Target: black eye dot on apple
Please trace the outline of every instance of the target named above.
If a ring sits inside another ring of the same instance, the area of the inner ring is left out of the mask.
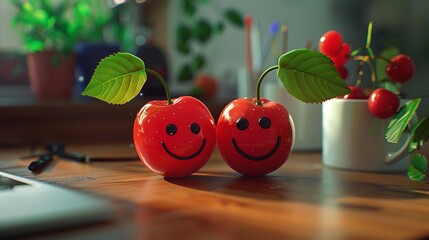
[[[200,128],[199,124],[195,123],[193,123],[190,125],[190,129],[192,133],[197,134],[200,132]]]
[[[177,126],[174,124],[168,124],[166,127],[166,133],[170,136],[172,136],[176,134],[177,132]]]
[[[266,129],[270,128],[271,124],[271,122],[269,118],[267,117],[261,117],[258,122],[261,128]]]
[[[236,122],[236,127],[240,130],[245,130],[247,129],[249,125],[249,121],[245,118],[239,118]]]

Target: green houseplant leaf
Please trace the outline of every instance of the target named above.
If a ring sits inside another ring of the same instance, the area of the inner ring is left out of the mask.
[[[390,121],[386,131],[386,140],[391,143],[398,143],[401,136],[403,132],[411,120],[417,109],[421,101],[421,98],[419,98],[411,100],[404,104]]]
[[[212,34],[212,26],[208,20],[202,19],[197,22],[192,31],[195,38],[196,39],[200,42],[203,43],[207,42],[210,38]]]
[[[224,12],[224,17],[233,25],[237,27],[242,28],[244,27],[244,22],[242,14],[238,11],[234,9],[230,8],[231,9],[226,9]]]
[[[177,26],[176,33],[178,41],[182,41],[185,42],[192,38],[192,32],[190,28],[184,24],[181,24]]]
[[[186,13],[187,17],[191,18],[195,16],[196,12],[196,7],[194,1],[190,0],[183,0],[182,3],[182,8],[185,13]]]
[[[407,170],[407,174],[410,179],[415,181],[419,181],[423,180],[426,176],[427,166],[427,161],[426,157],[420,154],[415,154],[411,156],[411,162]]]
[[[305,48],[293,50],[281,56],[278,61],[278,77],[288,92],[301,101],[309,103],[319,103],[332,98],[350,93],[350,90],[346,84],[341,78],[329,58],[324,54],[308,49]]]
[[[109,56],[102,60],[97,67],[88,85],[82,93],[85,96],[91,96],[112,104],[123,104],[129,101],[139,94],[141,89],[147,80],[147,76],[144,62],[139,58],[131,54],[121,52]]]
[[[192,79],[194,75],[194,73],[191,66],[192,65],[186,64],[180,68],[178,78],[179,82],[184,82],[188,81]]]
[[[204,67],[206,61],[204,55],[200,54],[195,55],[192,61],[192,66],[194,70],[194,72],[199,72],[197,71]]]
[[[18,10],[12,21],[13,26],[21,33],[24,45],[29,52],[37,52],[46,50],[50,50],[67,54],[71,53],[77,40],[77,33],[82,29],[83,25],[77,23],[81,23],[80,19],[74,19],[71,13],[75,6],[76,1],[64,0],[53,1],[43,0],[13,0],[11,2]]]
[[[419,149],[423,144],[423,143],[429,139],[429,117],[426,117],[422,119],[412,128],[411,135],[412,136],[409,148],[409,152],[412,152]]]

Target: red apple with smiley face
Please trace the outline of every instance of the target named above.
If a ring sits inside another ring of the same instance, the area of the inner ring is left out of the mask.
[[[269,173],[277,169],[284,164],[288,157],[293,145],[294,139],[294,128],[288,112],[281,104],[262,98],[260,100],[261,105],[258,105],[256,99],[242,98],[233,101],[226,106],[221,114],[217,124],[217,143],[219,151],[225,161],[231,168],[240,173],[247,176],[261,176]]]
[[[292,149],[294,140],[294,129],[292,120],[286,108],[279,103],[268,100],[260,96],[261,85],[266,75],[272,71],[277,71],[277,77],[290,94],[301,101],[309,103],[319,103],[335,97],[347,94],[351,92],[339,75],[332,62],[326,55],[309,49],[297,49],[281,55],[277,65],[267,68],[260,76],[256,84],[256,99],[242,98],[232,101],[224,108],[217,122],[217,143],[219,151],[224,160],[232,169],[246,176],[263,176],[276,170],[286,162]]]
[[[214,120],[209,110],[202,102],[195,98],[187,96],[184,96],[179,98],[173,99],[171,105],[164,101],[152,101],[143,106],[136,117],[134,125],[134,142],[137,153],[143,163],[152,171],[166,177],[183,177],[191,174],[203,167],[213,152],[216,142],[216,129]]]
[[[216,142],[216,133],[215,122],[208,108],[199,100],[193,97],[187,96],[172,99],[165,79],[156,71],[146,68],[143,60],[133,54],[120,52],[109,56],[100,61],[88,85],[81,95],[91,96],[112,104],[123,104],[136,97],[146,82],[148,73],[152,74],[161,81],[166,93],[166,100],[156,100],[146,103],[137,114],[133,125],[134,143],[138,155],[142,162],[152,171],[166,177],[182,177],[187,176],[199,170],[208,160],[214,149]]]

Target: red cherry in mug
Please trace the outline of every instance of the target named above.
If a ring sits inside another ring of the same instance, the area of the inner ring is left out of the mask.
[[[183,177],[191,174],[197,171],[204,166],[213,152],[216,142],[216,130],[214,120],[209,110],[202,102],[195,98],[188,96],[184,96],[172,100],[172,104],[168,104],[167,100],[156,100],[149,102],[141,108],[135,119],[134,128],[134,142],[137,153],[143,163],[152,171],[166,177]]]
[[[352,93],[344,95],[344,96],[338,98],[349,99],[367,99],[368,97],[361,88],[360,88],[356,86],[349,86],[349,88],[352,92]]]
[[[413,60],[408,56],[401,54],[400,54],[390,60],[390,62],[386,67],[386,72],[390,79],[391,79],[396,82],[401,82],[399,83],[405,82],[411,79],[415,72],[415,66]]]
[[[385,119],[391,117],[396,114],[398,108],[400,103],[397,95],[386,89],[382,88],[379,88],[375,90],[369,95],[368,106],[369,110],[373,116],[377,117],[378,118]]]
[[[347,78],[348,74],[348,70],[343,66],[335,66],[336,69],[343,80],[345,80]]]
[[[342,35],[338,32],[334,30],[331,30],[322,35],[320,39],[319,44],[319,48],[320,52],[325,54],[329,56],[329,57],[333,57],[338,55],[341,53],[343,40]]]
[[[260,100],[261,105],[258,105],[256,98],[251,99],[247,98],[240,98],[232,101],[224,108],[219,118],[217,125],[217,145],[220,153],[225,161],[231,168],[240,173],[247,176],[261,176],[269,173],[277,169],[285,163],[291,151],[294,139],[294,129],[287,110],[281,104],[262,98]]]
[[[337,67],[341,67],[342,66],[349,60],[351,51],[350,45],[347,43],[342,43],[341,53],[336,56],[331,57],[332,61],[333,61],[335,66]]]

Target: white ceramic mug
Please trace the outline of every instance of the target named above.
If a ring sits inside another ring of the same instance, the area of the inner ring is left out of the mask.
[[[322,149],[323,163],[328,166],[350,170],[376,172],[405,172],[409,163],[408,145],[411,137],[408,133],[404,133],[400,140],[397,144],[388,143],[385,139],[385,134],[389,120],[384,120],[376,118],[368,111],[368,100],[357,100],[333,99],[323,103],[322,117],[323,133]]]
[[[310,104],[302,102],[298,100],[287,92],[284,87],[277,83],[265,82],[262,86],[262,96],[272,101],[281,103],[288,111],[294,121],[295,129],[295,141],[294,150],[303,151],[313,151],[315,150],[320,151],[322,147],[322,104]]]

